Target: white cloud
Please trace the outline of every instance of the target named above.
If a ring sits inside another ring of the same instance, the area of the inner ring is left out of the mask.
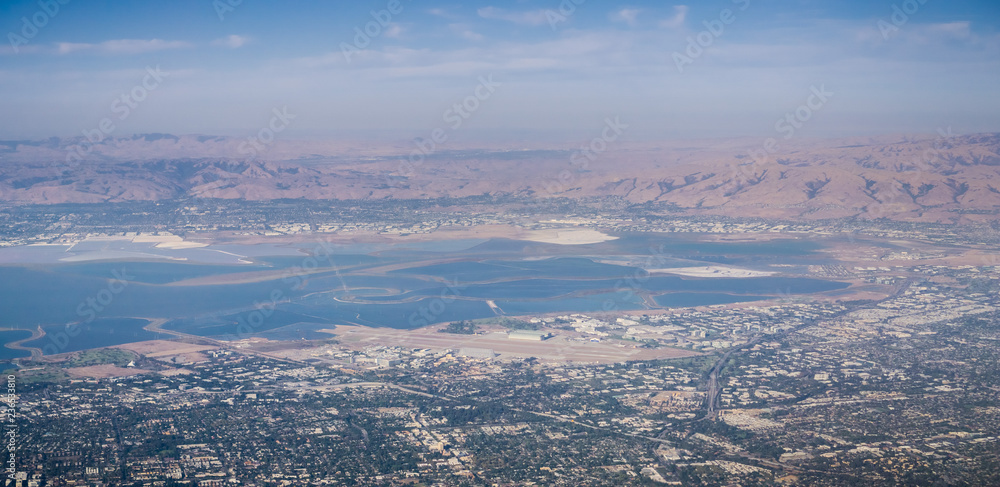
[[[627,8],[623,8],[609,15],[612,21],[623,22],[630,26],[635,26],[637,23],[637,17],[640,12],[640,9]]]
[[[400,38],[404,30],[404,29],[400,24],[396,23],[391,23],[384,31],[383,35],[387,37],[396,39]]]
[[[468,24],[454,23],[449,25],[449,28],[455,33],[464,39],[477,42],[483,40],[484,36],[472,30]]]
[[[689,7],[685,5],[674,6],[674,16],[668,19],[665,19],[660,22],[660,27],[673,28],[683,27],[686,17],[689,10]]]
[[[96,47],[94,44],[78,43],[73,43],[63,42],[57,44],[57,49],[60,54],[68,54],[77,51],[94,49]]]
[[[445,24],[454,42],[441,46],[418,48],[395,46],[365,50],[355,55],[349,66],[339,49],[314,57],[299,58],[294,61],[299,67],[339,71],[348,67],[351,74],[379,78],[474,76],[487,72],[556,78],[561,77],[587,79],[617,71],[617,77],[677,74],[672,52],[683,52],[686,45],[684,29],[634,29],[568,30],[553,38],[509,40],[494,42],[469,42],[495,39],[492,35],[477,30],[478,24],[457,22]],[[727,39],[712,46],[696,61],[706,74],[761,69],[784,73],[822,72],[824,79],[835,80],[842,65],[860,60],[883,62],[894,60],[927,67],[942,62],[972,61],[1000,51],[1000,37],[980,38],[973,32],[970,38],[962,38],[969,28],[965,23],[921,24],[913,22],[903,26],[901,37],[884,42],[871,21],[814,21],[776,28],[740,39]],[[879,43],[874,45],[856,36],[863,26],[868,28],[867,37],[877,36]],[[849,42],[830,42],[830,39],[843,39]]]
[[[229,47],[234,49],[242,47],[250,41],[249,37],[237,35],[230,35],[226,37],[212,41],[212,45],[219,46]]]
[[[859,42],[873,46],[882,45],[899,46],[903,45],[916,46],[933,46],[938,47],[946,43],[953,42],[961,43],[971,46],[988,39],[974,34],[971,29],[971,23],[967,21],[954,21],[942,23],[924,23],[908,22],[897,27],[889,23],[871,24],[857,30],[854,34],[855,39]]]
[[[635,45],[645,46],[658,44],[651,40],[641,41],[636,34],[616,32],[577,32],[562,38],[538,42],[520,42],[483,45],[469,45],[459,49],[439,50],[392,47],[365,50],[357,53],[350,64],[351,73],[380,78],[471,76],[492,72],[502,73],[586,73],[591,76],[597,71],[620,69],[619,67],[646,63],[653,59],[653,65],[663,66],[669,58],[656,59],[649,52],[636,52]],[[300,58],[293,61],[297,66],[309,69],[340,69],[348,66],[341,51],[334,51],[320,56]],[[463,24],[455,24],[450,27],[460,35],[479,36],[479,34],[466,30]],[[659,56],[669,55],[658,51]]]
[[[807,20],[759,30],[741,23],[741,36],[722,38],[696,60],[696,68],[678,74],[672,52],[685,50],[687,29],[701,27],[681,21],[689,12],[678,7],[650,18],[651,10],[643,6],[641,24],[659,25],[662,19],[675,16],[674,28],[626,29],[608,25],[611,8],[597,10],[597,23],[541,36],[501,36],[493,31],[524,29],[506,21],[488,24],[473,14],[469,20],[438,21],[435,34],[426,45],[405,22],[404,38],[415,37],[414,42],[379,43],[347,60],[335,44],[311,58],[288,56],[255,57],[239,64],[237,77],[225,62],[183,77],[171,70],[171,89],[160,102],[175,111],[161,120],[183,126],[203,117],[207,127],[222,127],[254,117],[247,100],[276,99],[322,121],[308,129],[330,127],[433,126],[437,114],[469,92],[478,77],[493,74],[504,85],[504,100],[483,113],[483,120],[511,127],[585,127],[611,113],[656,133],[751,131],[774,132],[769,120],[798,105],[812,83],[823,83],[842,100],[830,108],[831,120],[851,109],[865,116],[861,130],[904,120],[903,114],[871,119],[869,113],[908,114],[922,108],[932,115],[911,118],[931,124],[951,123],[953,113],[968,113],[995,124],[997,104],[985,85],[1000,71],[1000,38],[971,30],[963,23],[921,24],[915,19],[901,27],[900,36],[883,41],[873,18],[849,20]],[[25,93],[47,103],[53,113],[62,113],[64,101],[103,100],[109,86],[143,76],[134,72],[112,73],[87,64],[64,76],[31,65],[0,72],[0,82],[14,103]],[[12,119],[25,118],[39,128],[50,122],[26,101]],[[86,105],[67,126],[67,132],[80,133],[76,125],[87,126],[94,108]],[[202,94],[227,89],[227,97],[214,97],[214,105],[204,106]],[[212,56],[228,56],[226,48],[208,48],[209,41],[197,42]],[[879,41],[871,45],[853,37],[861,29]],[[600,92],[610,82],[619,82],[628,89]],[[65,47],[68,52],[99,49],[87,44]],[[359,121],[338,114],[359,112]],[[40,44],[48,52],[56,52],[53,44]],[[12,122],[4,130],[24,130]],[[739,90],[732,89],[732,79],[740,79]],[[332,95],[350,90],[351,98]],[[466,42],[483,37],[490,42]],[[81,85],[91,96],[81,96]]]
[[[119,40],[110,40],[95,44],[87,43],[57,43],[57,52],[60,54],[68,54],[76,52],[84,52],[89,51],[107,54],[135,54],[170,49],[188,48],[194,45],[183,41],[166,41],[159,39],[152,39],[148,40],[138,39],[121,39]]]
[[[13,55],[25,53],[38,53],[44,50],[42,46],[36,44],[20,45],[15,48],[11,45],[4,44],[0,44],[0,55]]]
[[[486,19],[501,20],[512,22],[516,24],[534,26],[543,25],[548,23],[547,10],[517,11],[509,11],[490,6],[478,9],[477,12],[479,16]]]
[[[451,20],[457,20],[461,17],[444,9],[440,8],[433,8],[428,10],[428,13],[435,16]]]
[[[954,22],[931,24],[926,28],[930,33],[939,34],[945,37],[950,37],[958,39],[968,39],[971,35],[970,22],[966,21],[958,21]]]

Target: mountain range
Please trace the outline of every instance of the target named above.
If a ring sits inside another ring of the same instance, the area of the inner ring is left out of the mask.
[[[146,134],[91,143],[81,138],[54,138],[41,141],[0,141],[0,201],[12,204],[90,203],[213,198],[262,200],[277,199],[411,199],[499,194],[530,198],[575,198],[615,197],[634,204],[660,205],[671,211],[688,214],[805,219],[857,217],[940,222],[993,221],[1000,209],[1000,134],[887,136],[828,139],[738,139],[648,142],[593,140],[575,144],[532,143],[514,148],[487,143],[435,144],[431,139],[386,143],[321,140],[275,140],[266,145],[252,139],[193,135]]]

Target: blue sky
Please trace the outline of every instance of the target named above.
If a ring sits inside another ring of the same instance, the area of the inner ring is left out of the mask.
[[[578,134],[601,129],[606,117],[620,117],[635,139],[774,135],[776,121],[807,103],[814,87],[834,93],[802,123],[798,133],[809,136],[931,132],[951,125],[956,133],[1000,131],[1000,1],[926,1],[724,0],[693,3],[577,1],[541,0],[452,3],[401,0],[380,26],[370,13],[394,6],[388,0],[347,2],[234,0],[112,1],[48,0],[59,9],[38,0],[0,3],[0,111],[0,139],[77,136],[109,117],[115,121],[114,136],[153,132],[248,135],[266,125],[276,107],[294,115],[285,136],[340,137],[365,132],[417,136],[448,125],[446,111],[474,94],[482,76],[500,84],[462,123],[468,134]],[[122,118],[114,103],[130,91],[143,96]],[[345,57],[344,50],[366,26],[377,35]],[[146,76],[156,66],[166,75],[154,85]],[[37,32],[25,31],[22,18],[36,19]],[[687,51],[690,42],[706,46]]]

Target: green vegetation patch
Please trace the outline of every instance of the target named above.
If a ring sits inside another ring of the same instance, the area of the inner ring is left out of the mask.
[[[446,333],[471,335],[475,334],[477,329],[477,325],[471,321],[464,320],[448,324],[445,328],[440,329],[439,332]]]
[[[69,374],[60,368],[48,365],[44,366],[27,367],[22,369],[8,369],[3,372],[4,376],[11,375],[15,375],[17,383],[23,386],[34,385],[39,385],[65,383],[69,378]],[[23,390],[19,392],[27,392]]]
[[[82,351],[74,355],[64,363],[66,367],[78,367],[95,365],[112,364],[123,367],[132,361],[136,359],[136,355],[126,350],[111,348],[91,350]]]

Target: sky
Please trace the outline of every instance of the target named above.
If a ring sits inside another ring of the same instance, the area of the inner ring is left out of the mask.
[[[1000,2],[928,0],[721,0],[679,3],[657,1],[539,0],[452,2],[396,0],[354,1],[171,0],[162,1],[37,0],[0,2],[0,100],[0,140],[79,136],[101,129],[110,137],[149,132],[249,136],[272,124],[286,137],[352,137],[362,133],[428,137],[435,129],[472,134],[522,134],[527,137],[596,133],[616,118],[635,139],[709,138],[785,134],[825,137],[894,133],[931,133],[949,126],[956,133],[1000,132]]]

